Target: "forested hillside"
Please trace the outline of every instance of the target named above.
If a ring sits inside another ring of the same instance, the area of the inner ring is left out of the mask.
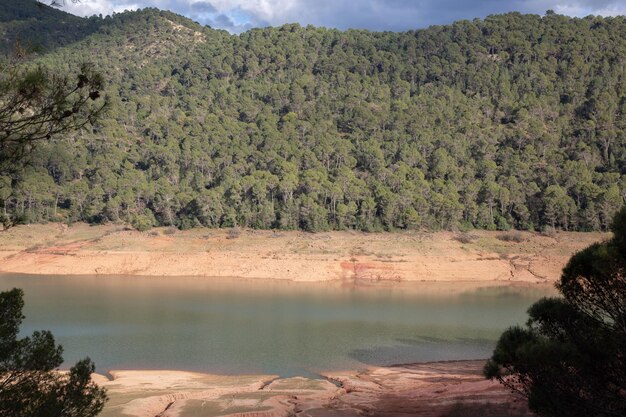
[[[5,54],[13,52],[17,47],[30,54],[47,52],[57,47],[70,44],[96,31],[103,20],[95,17],[84,19],[62,11],[56,8],[48,6],[44,2],[40,3],[34,0],[2,0],[0,7],[0,53]]]
[[[623,203],[626,192],[626,21],[625,17],[573,19],[551,13],[541,16],[512,13],[403,33],[332,30],[295,25],[253,30],[237,36],[207,28],[167,12],[148,9],[88,20],[95,33],[36,59],[48,66],[68,73],[85,61],[93,62],[109,83],[110,112],[96,127],[39,147],[29,166],[14,179],[0,179],[0,203],[6,216],[21,222],[53,221],[127,221],[141,229],[156,225],[301,229],[313,231],[331,229],[364,230],[486,228],[605,230],[613,214]]]

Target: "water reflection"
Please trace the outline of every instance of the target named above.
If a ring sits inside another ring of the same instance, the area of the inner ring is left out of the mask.
[[[500,332],[510,324],[525,322],[525,311],[531,303],[552,291],[548,287],[480,288],[470,284],[415,284],[403,286],[355,286],[340,284],[307,284],[285,282],[192,278],[116,277],[0,276],[0,290],[18,287],[25,289],[26,299],[24,333],[39,329],[51,329],[65,349],[65,357],[69,363],[89,354],[101,369],[185,369],[219,373],[266,373],[286,376],[331,370],[422,361],[483,358],[488,356]]]

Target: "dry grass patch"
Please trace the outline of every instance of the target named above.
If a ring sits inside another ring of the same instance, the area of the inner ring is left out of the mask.
[[[497,239],[501,241],[507,242],[520,243],[524,241],[525,241],[524,234],[521,232],[516,230],[512,230],[505,233],[502,233],[496,236]]]

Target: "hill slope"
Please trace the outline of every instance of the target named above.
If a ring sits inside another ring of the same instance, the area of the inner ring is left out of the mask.
[[[46,52],[58,47],[73,43],[96,31],[103,20],[95,17],[84,19],[38,2],[34,0],[2,0],[0,7],[0,53],[6,54],[14,51],[17,44],[29,53]]]
[[[6,193],[2,203],[6,212],[26,222],[53,219],[98,222],[124,220],[143,228],[156,224],[189,227],[196,225],[317,230],[354,228],[362,230],[475,227],[491,229],[552,227],[583,230],[605,229],[613,213],[622,204],[626,189],[626,21],[625,17],[575,19],[552,14],[544,17],[514,13],[404,33],[330,30],[296,25],[252,30],[237,37],[207,28],[168,12],[150,9],[119,14],[99,22],[96,33],[43,57],[42,62],[66,72],[85,60],[93,61],[110,82],[111,111],[95,128],[42,147],[32,164]]]

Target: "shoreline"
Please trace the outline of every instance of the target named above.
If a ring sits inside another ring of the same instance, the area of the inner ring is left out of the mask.
[[[506,232],[475,231],[468,234],[408,232],[390,233],[331,232],[314,234],[299,232],[244,231],[236,238],[230,238],[227,230],[195,229],[181,232],[163,228],[141,233],[113,225],[98,226],[49,224],[17,227],[0,233],[0,276],[10,276],[16,281],[34,276],[54,275],[100,284],[107,278],[110,286],[135,285],[214,285],[218,288],[241,284],[242,280],[262,291],[290,290],[335,292],[339,289],[390,290],[399,296],[412,293],[449,295],[479,288],[512,288],[544,289],[553,286],[571,255],[593,243],[608,238],[610,234],[562,232],[552,236],[517,231],[513,241],[506,240]],[[468,410],[472,415],[530,417],[526,402],[495,382],[484,379],[481,372],[485,360],[477,359],[362,367],[358,369],[313,373],[308,377],[281,377],[277,375],[217,375],[194,371],[118,369],[94,375],[95,382],[108,389],[110,399],[101,415],[105,417],[216,417],[220,416],[271,417],[291,416],[312,417],[353,417],[364,415],[448,417],[461,416]]]
[[[170,228],[161,228],[142,233],[114,225],[91,226],[81,223],[70,227],[57,224],[19,226],[0,233],[0,273],[15,274],[180,277],[267,279],[300,282],[337,282],[394,285],[407,282],[462,282],[511,284],[522,283],[552,283],[559,278],[561,270],[573,253],[610,236],[606,233],[559,232],[552,237],[530,232],[515,232],[509,235],[515,241],[507,241],[507,232],[475,231],[463,234],[448,232],[400,232],[388,233],[330,232],[313,234],[295,231],[285,232],[246,230],[233,239],[227,230],[199,229],[180,231]]]
[[[524,281],[481,280],[447,281],[410,281],[388,282],[344,280],[312,281],[295,281],[282,279],[237,277],[157,276],[131,275],[127,276],[107,275],[61,275],[10,273],[0,271],[0,281],[17,287],[25,280],[78,280],[81,286],[91,286],[117,288],[123,287],[128,288],[143,287],[160,288],[164,290],[181,288],[205,290],[209,288],[215,292],[239,292],[243,286],[259,295],[269,295],[284,294],[290,296],[296,294],[317,294],[323,297],[330,297],[357,292],[364,297],[375,297],[382,292],[399,299],[417,296],[427,296],[431,299],[456,297],[468,294],[480,294],[481,290],[488,293],[513,291],[521,293],[540,293],[541,296],[558,294],[553,281],[530,282]]]
[[[110,371],[111,380],[106,375],[94,374],[94,381],[107,389],[110,399],[102,413],[102,417],[205,416],[317,416],[350,417],[361,415],[404,415],[409,409],[413,415],[439,416],[461,411],[479,411],[486,417],[500,415],[504,412],[512,416],[530,416],[525,401],[494,381],[485,380],[480,371],[486,360],[465,360],[421,363],[368,368],[358,371],[337,371],[321,373],[320,378],[282,377],[274,375],[219,375],[182,371]]]

